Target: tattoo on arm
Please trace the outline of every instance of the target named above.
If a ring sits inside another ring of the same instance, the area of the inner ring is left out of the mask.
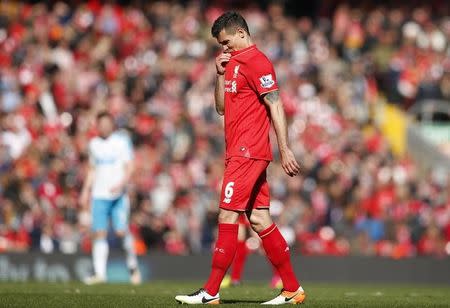
[[[270,92],[265,95],[265,96],[270,103],[273,104],[277,102],[279,98],[279,91],[277,90]]]

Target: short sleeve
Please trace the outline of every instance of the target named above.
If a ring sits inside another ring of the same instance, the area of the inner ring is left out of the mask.
[[[278,89],[278,86],[274,69],[272,64],[266,57],[262,57],[251,63],[248,68],[247,79],[250,86],[260,96],[266,93],[271,92]]]

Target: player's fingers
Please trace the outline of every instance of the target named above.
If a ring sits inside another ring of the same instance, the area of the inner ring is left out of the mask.
[[[299,170],[299,167],[295,160],[291,162],[291,169],[296,173],[294,174],[298,174]]]
[[[221,56],[218,56],[216,59],[216,63],[220,63],[219,64],[223,62],[224,60],[225,59]]]
[[[296,168],[297,169],[294,164],[292,160],[288,160],[286,164],[286,165],[289,169],[291,172],[295,172]]]
[[[299,170],[300,170],[300,165],[294,158],[293,162],[294,166]]]
[[[284,163],[283,168],[288,175],[292,177],[293,176],[293,172],[290,167],[289,164],[285,164]]]
[[[229,60],[221,59],[215,63],[217,64],[215,65],[220,66],[225,66],[225,64],[229,62]]]
[[[296,176],[297,174],[297,172],[291,168],[290,175],[291,176]]]
[[[222,60],[228,60],[232,57],[228,54],[220,54],[218,58]]]
[[[299,169],[295,167],[293,167],[293,175],[295,176],[299,174]]]
[[[282,167],[284,171],[288,174],[289,174],[289,169],[288,171],[287,165],[283,164],[282,163]]]

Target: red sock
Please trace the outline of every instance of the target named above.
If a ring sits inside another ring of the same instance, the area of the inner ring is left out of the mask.
[[[212,258],[212,269],[208,280],[204,286],[204,288],[210,295],[214,296],[218,293],[221,282],[224,276],[232,262],[235,256],[237,247],[238,228],[238,224],[230,224],[218,223],[218,236]]]
[[[233,282],[237,282],[241,280],[241,277],[243,269],[248,253],[245,240],[243,241],[239,241],[237,245],[237,248],[235,257],[233,261],[231,272],[231,279]]]
[[[271,263],[272,269],[272,275],[275,276],[279,276],[279,274],[277,268],[272,264]]]
[[[290,258],[289,249],[285,240],[279,231],[276,225],[273,224],[265,230],[258,234],[261,239],[267,256],[270,261],[277,270],[282,280],[284,290],[292,292],[297,291],[300,285],[297,279],[293,270]]]

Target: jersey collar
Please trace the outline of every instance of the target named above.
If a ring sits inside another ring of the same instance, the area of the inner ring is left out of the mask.
[[[254,44],[252,45],[250,45],[250,46],[240,50],[234,51],[231,52],[231,56],[236,56],[243,53],[256,49],[256,45]]]

